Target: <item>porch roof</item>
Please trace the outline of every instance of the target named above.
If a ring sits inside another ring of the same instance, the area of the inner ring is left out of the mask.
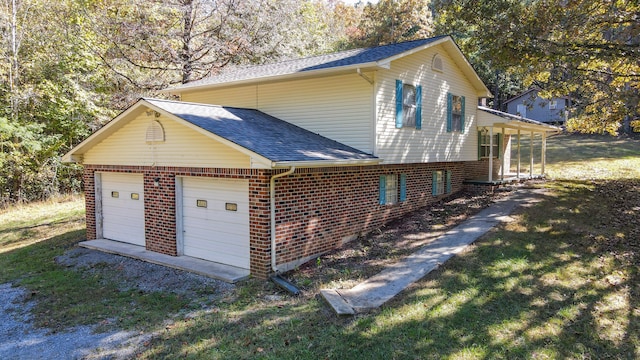
[[[560,132],[561,128],[543,123],[530,119],[524,117],[503,112],[482,106],[478,106],[478,127],[491,127],[503,129],[506,134],[513,134],[518,132],[518,130],[528,132],[543,133],[556,132]]]

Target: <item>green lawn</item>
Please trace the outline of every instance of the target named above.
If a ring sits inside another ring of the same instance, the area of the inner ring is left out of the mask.
[[[307,289],[300,298],[282,294],[272,283],[254,280],[241,284],[233,295],[215,303],[213,309],[188,318],[177,317],[170,327],[162,320],[189,302],[170,298],[171,294],[143,294],[136,292],[117,292],[117,278],[111,285],[54,264],[52,257],[74,246],[83,236],[81,225],[37,243],[11,240],[12,250],[4,251],[5,244],[0,242],[0,280],[13,282],[32,289],[35,299],[50,305],[35,307],[37,319],[48,319],[62,326],[113,317],[127,319],[121,326],[162,333],[159,337],[146,344],[139,357],[145,359],[171,358],[216,359],[447,359],[640,359],[640,142],[602,137],[582,137],[561,135],[549,139],[548,172],[555,180],[543,184],[549,191],[540,202],[515,214],[514,221],[499,227],[481,239],[465,253],[455,257],[377,311],[348,318],[337,318],[316,294],[321,285]],[[0,234],[8,236],[36,224],[11,222],[0,215]],[[54,229],[66,224],[64,218],[49,226]],[[115,306],[95,306],[90,303],[111,304]],[[77,295],[97,290],[87,297]],[[127,310],[134,303],[136,311]],[[64,310],[76,307],[82,311]],[[281,298],[268,297],[278,293]]]

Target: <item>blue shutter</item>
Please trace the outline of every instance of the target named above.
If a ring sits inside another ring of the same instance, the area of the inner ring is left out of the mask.
[[[445,175],[445,185],[446,187],[445,192],[448,194],[452,192],[451,175],[452,174],[451,170],[446,170]]]
[[[417,85],[416,88],[416,115],[415,124],[417,130],[421,129],[422,117],[422,89],[421,85]]]
[[[381,175],[379,181],[379,204],[383,206],[386,202],[386,177],[383,175]]]
[[[406,201],[406,174],[400,174],[400,200],[401,202]]]
[[[463,95],[461,98],[461,133],[464,133],[465,127],[465,98]]]
[[[432,176],[432,195],[435,196],[437,195],[437,171],[433,171]]]
[[[402,128],[403,122],[403,84],[401,80],[396,80],[396,128]]]
[[[447,125],[446,131],[451,133],[452,129],[452,106],[453,96],[451,93],[447,93],[447,112],[446,116],[447,116],[446,120],[447,122],[446,127]]]

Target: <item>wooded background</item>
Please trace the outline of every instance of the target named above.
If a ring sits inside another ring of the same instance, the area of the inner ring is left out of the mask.
[[[81,191],[80,165],[60,163],[60,156],[142,96],[162,97],[156,90],[216,74],[226,67],[261,63],[447,34],[451,34],[495,96],[492,106],[499,110],[507,99],[533,85],[541,87],[543,96],[571,96],[573,120],[568,124],[569,130],[596,133],[639,130],[640,64],[640,6],[638,1],[532,0],[381,0],[374,4],[362,2],[352,5],[332,0],[60,0],[3,0],[0,14],[0,208],[14,202],[44,199],[56,194]]]

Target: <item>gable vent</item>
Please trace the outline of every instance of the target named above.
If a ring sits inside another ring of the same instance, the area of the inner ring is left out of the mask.
[[[436,71],[442,72],[443,70],[443,63],[442,59],[439,54],[435,54],[432,61],[432,69]]]
[[[155,120],[154,119],[149,126],[146,131],[146,142],[156,143],[157,142],[163,142],[165,141],[164,130],[162,126],[159,121]]]

